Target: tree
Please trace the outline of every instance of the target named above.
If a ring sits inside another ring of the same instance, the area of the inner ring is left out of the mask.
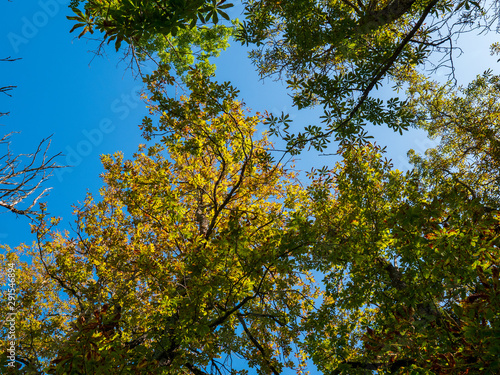
[[[322,151],[333,138],[366,139],[365,124],[385,125],[402,133],[415,121],[407,110],[408,100],[397,95],[384,101],[372,94],[386,79],[393,81],[397,92],[406,84],[414,84],[411,80],[417,69],[432,63],[430,58],[434,53],[448,54],[432,71],[447,66],[449,75],[454,78],[453,53],[457,48],[455,43],[460,34],[477,29],[485,31],[497,20],[497,14],[493,5],[474,1],[433,0],[369,1],[352,2],[348,0],[328,1],[296,0],[284,2],[280,0],[245,0],[245,19],[239,26],[235,39],[255,47],[250,55],[262,78],[273,76],[284,79],[293,93],[294,104],[299,109],[319,104],[324,108],[321,125],[308,125],[302,132],[292,132],[288,116],[270,117],[267,121],[272,135],[277,135],[287,142],[289,153],[298,154],[307,144]],[[208,59],[227,47],[228,38],[236,33],[234,28],[218,25],[208,29],[203,26],[208,19],[217,24],[220,17],[230,20],[224,10],[232,5],[221,2],[167,2],[166,8],[157,2],[117,2],[105,3],[90,1],[85,2],[85,13],[75,8],[76,16],[69,18],[78,21],[73,28],[84,27],[82,34],[95,28],[104,33],[103,41],[116,40],[117,49],[123,40],[129,44],[133,57],[137,48],[139,57],[150,56],[156,51],[165,63],[171,63],[183,74],[192,64],[194,46],[208,37],[208,44],[201,45],[200,66],[210,75],[214,70]]]
[[[93,32],[94,28],[105,33],[104,39],[116,40],[118,50],[120,41],[125,41],[131,45],[134,40],[139,40],[146,35],[160,34],[165,35],[171,34],[175,36],[178,30],[192,28],[199,22],[204,23],[211,21],[217,25],[219,15],[228,20],[228,15],[223,11],[233,5],[229,3],[225,4],[226,0],[216,1],[197,0],[191,1],[148,1],[132,0],[127,2],[111,1],[105,3],[92,0],[78,0],[70,2],[70,6],[78,16],[69,18],[81,22],[73,27],[75,28],[84,26],[83,32]],[[85,13],[78,9],[79,3],[84,3]]]
[[[76,222],[74,234],[58,231],[59,220],[42,211],[32,228],[38,239],[32,247],[6,248],[0,259],[3,279],[10,263],[17,263],[24,269],[19,278],[19,344],[16,358],[24,373],[75,374],[93,373],[154,374],[246,374],[251,367],[261,374],[282,374],[288,367],[303,373],[309,360],[324,374],[495,374],[499,373],[500,257],[498,78],[487,72],[465,88],[440,85],[417,73],[416,66],[428,58],[425,46],[438,48],[442,40],[433,39],[441,24],[423,25],[427,17],[445,15],[447,20],[474,5],[468,19],[473,19],[480,4],[399,1],[386,3],[257,1],[247,3],[248,18],[239,37],[257,44],[273,38],[275,44],[256,61],[272,69],[292,56],[283,71],[298,79],[296,105],[309,107],[316,99],[326,106],[326,130],[310,127],[307,134],[285,134],[290,153],[298,152],[308,141],[321,150],[330,134],[339,132],[341,161],[333,168],[310,172],[313,181],[304,189],[290,166],[274,160],[268,136],[256,137],[257,125],[267,123],[274,134],[280,122],[288,126],[289,117],[247,116],[230,83],[218,84],[193,67],[186,69],[184,97],[170,96],[176,77],[170,73],[170,60],[159,64],[158,70],[144,79],[149,91],[144,96],[151,114],[141,125],[146,142],[130,161],[119,154],[101,157],[105,170],[100,200],[89,195],[83,204],[75,208]],[[423,156],[409,153],[415,168],[406,174],[394,169],[381,148],[360,137],[353,142],[365,121],[391,125],[397,120],[404,124],[393,127],[418,126],[441,138],[440,145]],[[87,2],[85,12],[94,6],[96,21],[83,27],[101,24],[106,38],[121,38],[134,45],[147,33],[139,31],[142,2],[109,2],[114,14],[111,24],[105,24],[107,14],[100,2]],[[399,83],[412,82],[405,107],[395,99],[384,104],[370,97],[370,91],[387,75]],[[178,38],[179,45],[190,46],[189,36],[203,33],[184,27],[152,30],[148,38]],[[164,10],[159,2],[151,2],[153,15]],[[182,13],[170,15],[184,26]],[[0,311],[7,313],[7,303],[2,303]],[[154,42],[146,46],[155,52]]]
[[[103,157],[105,187],[101,191],[100,202],[89,195],[82,207],[76,209],[76,237],[56,232],[52,227],[58,220],[43,220],[33,227],[39,242],[31,249],[19,248],[30,255],[32,263],[23,262],[15,252],[7,249],[1,263],[19,263],[26,274],[20,277],[19,339],[18,356],[29,370],[60,374],[65,373],[246,373],[246,367],[256,367],[260,373],[280,373],[284,367],[303,366],[303,357],[294,366],[292,345],[299,339],[301,317],[311,308],[315,291],[309,273],[294,266],[307,247],[297,240],[298,229],[308,220],[296,214],[306,192],[297,185],[293,173],[271,160],[269,141],[264,137],[257,140],[252,137],[260,115],[247,117],[232,87],[213,83],[199,76],[189,80],[190,97],[170,98],[165,87],[172,79],[165,70],[148,78],[150,110],[159,117],[158,125],[146,117],[143,126],[146,139],[161,135],[160,142],[148,148],[142,145],[132,161],[119,154]],[[234,355],[246,362],[241,369],[233,360]]]
[[[25,154],[13,155],[9,147],[11,134],[7,134],[0,138],[0,145],[6,145],[6,150],[0,158],[0,207],[19,215],[33,216],[38,213],[34,208],[39,201],[51,188],[45,188],[40,193],[40,188],[44,182],[48,180],[54,169],[61,167],[56,164],[55,160],[60,154],[49,156],[47,153],[51,142],[47,138],[41,141],[33,154]]]
[[[93,34],[95,29],[103,34],[101,46],[106,42],[114,41],[116,50],[119,50],[124,41],[128,46],[126,56],[131,56],[132,60],[129,64],[140,69],[140,63],[145,60],[159,58],[163,63],[173,67],[179,76],[186,77],[184,73],[194,64],[196,58],[198,68],[207,76],[212,74],[216,66],[209,62],[209,58],[216,57],[229,46],[228,40],[235,32],[235,26],[227,26],[219,23],[219,16],[229,21],[229,17],[225,11],[233,5],[223,0],[218,2],[201,0],[191,1],[139,1],[135,0],[126,2],[114,1],[104,3],[99,1],[83,1],[73,1],[70,5],[75,15],[67,18],[76,22],[70,32],[83,27],[79,38],[88,32]],[[81,4],[85,5],[83,11],[77,7]]]
[[[439,147],[429,152],[430,163],[436,168],[441,170],[447,175],[456,179],[468,188],[472,197],[479,200],[492,207],[499,207],[500,203],[499,181],[500,159],[500,127],[499,123],[500,109],[498,102],[498,97],[500,93],[499,77],[488,71],[478,77],[466,87],[460,87],[456,90],[449,84],[441,85],[434,82],[424,81],[416,77],[414,81],[422,83],[416,85],[410,90],[416,119],[416,126],[425,129],[433,137],[440,137],[441,141]]]
[[[55,158],[61,154],[59,154],[49,157],[47,153],[50,143],[48,139],[42,140],[33,154],[22,154],[14,156],[10,150],[10,137],[13,133],[9,133],[0,138],[0,145],[7,146],[0,159],[0,207],[4,208],[16,214],[31,216],[37,213],[33,209],[37,203],[47,192],[51,188],[47,188],[40,192],[39,189],[44,182],[48,179],[55,168],[59,168],[55,162]],[[10,85],[0,88],[0,92],[10,96],[9,91],[17,86]],[[10,62],[18,60],[9,57],[0,60],[3,62]],[[6,115],[10,112],[0,112],[0,117]],[[19,204],[26,205],[21,209]],[[22,160],[26,158],[26,163]]]
[[[481,214],[484,203],[475,199],[461,183],[424,163],[406,174],[391,169],[389,161],[383,161],[380,148],[369,146],[358,148],[346,146],[342,153],[344,160],[333,172],[330,181],[317,181],[311,190],[316,196],[315,220],[318,241],[312,250],[317,269],[324,274],[325,292],[323,305],[309,316],[306,332],[315,332],[306,338],[306,349],[322,373],[364,374],[368,370],[393,373],[463,374],[467,373],[496,374],[499,369],[497,336],[500,328],[498,323],[499,273],[499,214],[497,210]]]
[[[442,136],[440,145],[435,150],[429,150],[427,159],[411,153],[415,169],[405,174],[391,168],[390,162],[382,160],[382,149],[374,146],[357,147],[346,144],[341,151],[343,160],[330,174],[316,180],[310,189],[315,201],[314,214],[318,240],[312,251],[318,270],[325,274],[325,300],[317,312],[311,314],[305,331],[316,333],[306,339],[306,347],[319,369],[326,373],[364,373],[367,369],[396,373],[462,374],[470,373],[495,374],[499,371],[498,353],[500,281],[499,277],[500,209],[498,197],[499,156],[498,77],[488,73],[479,77],[466,88],[455,90],[427,82],[414,92],[418,125],[425,127],[433,134]]]
[[[142,121],[145,140],[160,139],[149,147],[142,145],[132,160],[125,160],[121,154],[103,157],[105,186],[98,201],[89,195],[82,206],[76,208],[75,236],[55,231],[58,219],[49,219],[44,211],[33,230],[39,239],[33,247],[6,248],[1,264],[17,263],[24,269],[19,278],[19,341],[17,359],[27,374],[43,371],[50,373],[186,373],[199,374],[244,373],[254,366],[259,373],[281,374],[287,367],[303,371],[309,358],[323,374],[406,373],[449,374],[494,374],[498,372],[499,272],[500,217],[495,183],[484,184],[499,175],[489,164],[477,164],[481,178],[471,180],[471,164],[463,163],[459,146],[444,151],[451,140],[460,146],[469,135],[465,119],[479,119],[472,138],[474,157],[499,159],[483,135],[494,141],[499,128],[492,111],[498,78],[487,75],[474,81],[465,91],[475,99],[461,102],[459,92],[442,95],[439,107],[432,106],[439,93],[428,95],[430,85],[419,90],[420,107],[412,108],[421,122],[440,130],[439,114],[444,121],[457,116],[456,127],[450,126],[438,149],[426,158],[414,156],[415,169],[405,174],[393,169],[378,146],[344,142],[339,152],[343,158],[334,169],[312,172],[313,181],[307,189],[301,188],[293,173],[270,157],[271,145],[266,138],[253,138],[260,115],[247,117],[230,84],[216,84],[193,71],[186,82],[191,95],[178,98],[168,96],[168,88],[174,81],[166,66],[147,78],[149,107],[153,117]],[[319,273],[324,281],[317,283],[311,275]]]
[[[286,140],[291,151],[298,152],[309,142],[319,150],[324,149],[332,136],[342,138],[363,135],[363,126],[367,123],[387,126],[401,132],[409,127],[413,121],[406,109],[406,100],[398,96],[385,100],[375,97],[372,92],[381,86],[384,79],[392,80],[398,89],[406,82],[416,68],[430,63],[431,52],[449,53],[449,58],[443,60],[442,65],[448,64],[453,68],[452,54],[455,47],[454,42],[460,33],[480,28],[488,28],[497,17],[495,11],[484,2],[426,0],[422,1],[351,1],[347,0],[325,1],[299,0],[289,1],[269,0],[245,0],[246,18],[239,32],[239,41],[254,46],[250,56],[262,77],[274,76],[278,79],[284,79],[293,92],[294,103],[298,109],[318,104],[324,108],[322,126],[308,126],[305,131],[292,133],[289,128],[279,129],[279,121],[271,122],[271,129]]]

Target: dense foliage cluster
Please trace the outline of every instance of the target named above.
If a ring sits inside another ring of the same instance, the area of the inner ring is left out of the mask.
[[[32,224],[37,243],[4,248],[0,258],[1,277],[6,277],[7,264],[16,263],[25,271],[19,275],[18,368],[4,367],[7,373],[38,374],[271,374],[300,373],[325,374],[496,374],[500,373],[500,78],[487,71],[465,87],[436,82],[422,66],[433,53],[453,53],[441,47],[467,28],[495,18],[483,2],[442,0],[359,1],[339,0],[245,0],[243,20],[231,19],[230,4],[223,1],[108,1],[72,1],[74,28],[101,32],[102,42],[113,42],[138,62],[158,57],[157,70],[144,78],[143,99],[151,114],[140,125],[145,142],[130,161],[119,154],[101,156],[105,171],[100,197],[89,196],[75,211],[74,233],[58,229],[59,219],[50,217],[46,206]],[[231,83],[216,82],[212,58],[228,47],[230,38],[252,46],[250,56],[261,75],[287,80],[296,107],[323,106],[322,124],[299,129],[285,116],[249,114]],[[384,149],[366,139],[365,124],[384,125],[402,133],[411,125],[439,138],[439,145],[423,154],[408,153],[414,169],[402,173],[384,158]],[[306,184],[283,159],[310,146],[320,151],[332,140],[337,140],[340,161],[330,168],[312,171]],[[405,91],[405,98],[377,99],[373,91],[388,79]],[[277,160],[271,137],[287,141],[284,157]],[[0,308],[2,316],[8,313],[5,293]],[[256,132],[258,126],[269,128],[263,135]],[[172,95],[174,86],[185,95]]]

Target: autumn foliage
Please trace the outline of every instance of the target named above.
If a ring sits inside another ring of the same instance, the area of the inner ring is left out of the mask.
[[[101,156],[103,185],[98,196],[89,194],[74,210],[75,221],[69,231],[43,204],[31,227],[37,241],[14,248],[2,244],[0,275],[5,280],[7,264],[15,264],[24,271],[18,275],[17,368],[5,367],[5,373],[36,374],[192,374],[196,375],[313,373],[334,374],[500,374],[500,169],[500,78],[488,71],[465,87],[436,83],[418,69],[440,45],[439,32],[458,15],[475,22],[482,17],[470,7],[482,8],[478,2],[427,1],[371,2],[329,1],[244,1],[246,21],[218,27],[219,17],[229,19],[226,2],[72,1],[74,29],[103,31],[102,42],[114,41],[117,51],[123,42],[138,61],[157,61],[154,72],[145,76],[142,98],[150,113],[139,125],[144,141],[130,159],[119,153]],[[238,40],[256,47],[250,54],[262,75],[285,76],[297,108],[321,104],[324,110],[322,125],[310,125],[297,134],[288,115],[251,113],[230,83],[217,83],[209,59],[227,47],[228,37],[237,34]],[[410,150],[411,170],[397,171],[376,142],[368,142],[365,124],[386,125],[401,133],[414,125],[439,138],[439,145],[421,156]],[[307,179],[295,170],[291,157],[309,148],[323,150],[330,141],[338,142],[334,165],[310,172]],[[378,100],[371,93],[387,77],[400,89],[406,88],[405,99]],[[7,295],[2,293],[1,316],[8,314]],[[275,150],[272,137],[285,144],[285,150]],[[192,47],[203,46],[196,65]]]

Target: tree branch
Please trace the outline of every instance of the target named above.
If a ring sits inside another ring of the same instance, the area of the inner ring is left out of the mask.
[[[380,27],[395,21],[401,17],[408,12],[415,2],[415,0],[393,0],[387,5],[383,8],[375,11],[369,10],[368,14],[360,18],[359,25],[363,33],[367,33]]]
[[[432,0],[425,8],[421,16],[410,32],[407,35],[398,46],[386,62],[378,71],[363,91],[355,106],[349,113],[347,117],[337,126],[326,133],[322,133],[301,142],[297,141],[291,146],[292,148],[296,146],[300,143],[315,141],[321,138],[325,138],[331,135],[347,125],[359,111],[366,100],[369,94],[375,86],[385,75],[395,62],[405,47],[412,39],[434,7],[437,4],[438,0]]]
[[[28,200],[52,174],[53,170],[62,167],[57,165],[54,160],[62,153],[49,157],[47,153],[50,146],[50,137],[42,140],[33,154],[21,154],[14,156],[10,150],[10,144],[9,139],[12,132],[0,138],[0,144],[7,144],[7,150],[5,154],[0,157],[0,206],[14,213],[29,216],[38,213],[32,210],[36,204],[51,188],[46,188],[31,201],[26,208],[22,209],[15,207],[19,204]],[[25,164],[21,159],[24,155],[28,160]]]
[[[382,368],[388,368],[391,374],[396,372],[402,367],[408,366],[417,362],[413,359],[400,359],[402,360],[397,360],[390,364],[388,364],[377,362],[348,361],[342,363],[348,365],[354,369],[362,369],[369,370],[373,371]],[[331,375],[337,375],[342,374],[342,370],[337,369],[332,372]]]
[[[247,336],[250,340],[260,352],[262,356],[264,361],[268,366],[274,375],[278,375],[280,374],[272,364],[268,358],[266,353],[263,347],[251,333],[248,328],[244,320],[240,314],[237,314],[238,319],[242,325],[245,332]]]
[[[190,363],[186,363],[185,365],[193,374],[198,375],[208,375],[207,373],[197,368]]]

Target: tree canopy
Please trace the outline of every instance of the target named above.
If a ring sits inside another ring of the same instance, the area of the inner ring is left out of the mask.
[[[131,55],[131,65],[139,67],[141,61],[157,56],[165,63],[173,66],[179,75],[183,75],[194,62],[196,57],[198,67],[206,75],[213,74],[214,66],[209,62],[209,58],[218,56],[221,50],[225,50],[228,46],[228,38],[237,31],[233,25],[219,24],[219,16],[229,21],[229,17],[225,11],[233,6],[225,0],[217,1],[193,0],[167,1],[145,1],[141,0],[121,1],[96,1],[79,0],[71,2],[70,6],[75,14],[67,18],[76,22],[70,31],[80,30],[79,38],[88,33],[92,34],[96,31],[103,33],[102,43],[114,43],[117,52],[124,41],[128,45],[127,54]]]
[[[303,132],[282,134],[291,149],[301,148],[310,141],[316,149],[324,149],[331,136],[355,137],[360,135],[365,124],[385,125],[400,133],[412,125],[412,119],[406,111],[407,100],[398,96],[382,100],[373,93],[388,78],[398,89],[404,84],[414,84],[411,78],[415,69],[429,63],[433,54],[450,54],[442,60],[441,65],[452,65],[452,55],[458,34],[475,29],[487,29],[495,22],[497,15],[490,5],[483,2],[426,0],[422,1],[360,1],[352,2],[348,0],[324,1],[298,0],[284,2],[279,0],[261,1],[245,1],[246,19],[239,31],[238,38],[241,42],[254,46],[250,56],[262,77],[274,76],[280,79],[284,79],[293,93],[294,103],[299,109],[320,104],[324,110],[323,125],[307,127]]]
[[[44,206],[31,224],[36,243],[1,247],[0,276],[6,281],[13,263],[19,267],[16,354],[12,361],[5,352],[6,373],[43,374],[192,374],[196,375],[309,373],[316,374],[496,374],[500,372],[500,107],[500,77],[488,70],[466,86],[436,82],[421,66],[459,31],[490,15],[482,3],[441,1],[245,1],[244,21],[230,20],[225,1],[72,1],[74,28],[102,32],[102,41],[114,41],[117,51],[124,41],[140,59],[159,59],[152,74],[140,76],[145,84],[142,99],[149,112],[140,125],[144,142],[130,159],[119,153],[101,156],[103,186],[98,197],[90,194],[74,209],[75,221],[71,232]],[[230,36],[254,46],[250,56],[262,76],[285,76],[297,107],[324,106],[323,126],[310,126],[298,134],[288,117],[250,112],[231,83],[216,81],[210,59],[227,47]],[[367,123],[385,125],[403,133],[411,125],[425,130],[440,143],[422,155],[409,151],[412,170],[398,171],[384,156],[384,148],[368,140],[362,127]],[[334,166],[311,171],[307,180],[296,172],[288,156],[301,153],[308,144],[321,151],[333,136],[339,143]],[[373,92],[388,77],[405,92],[404,98],[376,99]],[[2,292],[1,315],[9,315],[9,294]],[[272,138],[287,141],[287,150],[277,153]],[[196,64],[194,47],[204,50]],[[229,22],[220,26],[219,15]]]

